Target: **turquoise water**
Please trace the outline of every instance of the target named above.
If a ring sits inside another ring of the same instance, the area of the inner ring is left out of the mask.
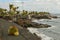
[[[53,20],[45,19],[42,21],[38,20],[37,24],[38,23],[48,24],[52,26],[51,28],[39,28],[38,31],[48,36],[53,38],[55,40],[60,40],[60,18],[56,18],[58,19],[51,19]],[[56,15],[59,16],[60,16],[60,15]]]

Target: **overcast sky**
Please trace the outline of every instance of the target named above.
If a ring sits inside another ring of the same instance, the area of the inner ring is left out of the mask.
[[[53,13],[60,13],[60,0],[0,0],[0,8],[4,8],[8,9],[9,3],[13,3],[15,6],[19,6],[19,10],[23,10],[21,9],[28,10],[41,11],[45,11]],[[24,2],[23,5],[22,7],[22,2]]]

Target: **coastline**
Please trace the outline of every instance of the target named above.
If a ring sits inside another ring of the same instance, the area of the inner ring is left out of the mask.
[[[42,38],[42,40],[55,40],[51,37],[49,37],[46,35],[37,31],[39,29],[35,28],[26,28],[33,34],[34,32],[37,36]]]

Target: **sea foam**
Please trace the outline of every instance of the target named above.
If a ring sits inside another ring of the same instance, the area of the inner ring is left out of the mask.
[[[40,31],[36,31],[39,29],[35,28],[26,28],[33,34],[34,33],[38,36],[42,38],[42,40],[55,40],[51,37],[49,37],[44,34],[39,32]]]

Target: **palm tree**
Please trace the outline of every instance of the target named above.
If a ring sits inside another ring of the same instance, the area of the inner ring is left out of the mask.
[[[9,5],[10,10],[10,12],[9,10],[10,15],[15,16],[13,15],[17,14],[16,8],[17,9],[20,7],[16,7],[12,4]]]
[[[24,16],[28,15],[28,11],[23,10],[22,13],[23,17]]]
[[[7,12],[7,9],[0,8],[0,16],[5,16]]]

